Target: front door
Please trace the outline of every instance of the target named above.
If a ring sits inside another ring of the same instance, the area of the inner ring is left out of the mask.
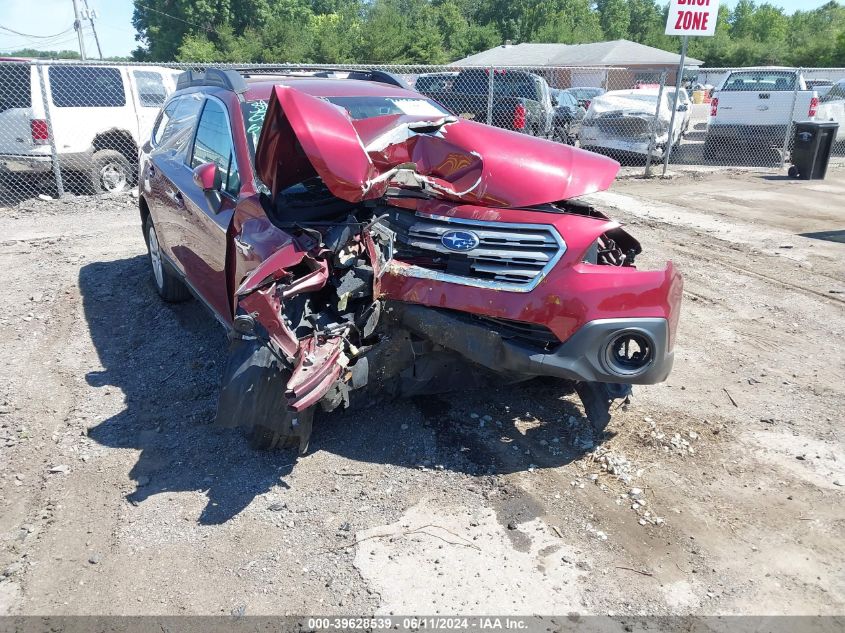
[[[206,163],[213,163],[217,166],[221,184],[221,202],[218,207],[196,184],[182,188],[185,217],[186,239],[178,256],[184,268],[187,280],[195,290],[225,322],[232,322],[232,310],[226,275],[227,233],[240,190],[240,175],[234,151],[228,111],[223,102],[213,97],[207,97],[198,125],[189,165],[192,169]]]

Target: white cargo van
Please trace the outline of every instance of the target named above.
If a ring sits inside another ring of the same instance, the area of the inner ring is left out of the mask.
[[[52,62],[38,63],[19,61],[0,61],[0,171],[28,174],[51,171],[50,125],[53,133],[58,162],[63,174],[67,171],[82,173],[95,192],[119,191],[132,185],[136,177],[139,140],[148,137],[160,107],[175,88],[175,77],[181,71],[155,66],[131,66]],[[43,99],[39,71],[43,74],[47,102]]]

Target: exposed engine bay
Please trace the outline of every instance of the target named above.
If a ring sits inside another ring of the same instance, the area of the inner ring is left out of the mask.
[[[537,374],[496,370],[468,359],[446,341],[437,342],[425,324],[437,311],[470,328],[487,329],[502,337],[550,352],[561,343],[552,332],[541,326],[441,309],[411,306],[385,298],[381,292],[381,277],[394,264],[437,270],[467,269],[467,262],[448,262],[460,254],[443,254],[420,246],[407,229],[417,216],[408,210],[374,202],[352,205],[333,197],[320,183],[314,181],[281,191],[274,202],[265,197],[268,215],[295,237],[296,257],[268,258],[237,291],[238,308],[217,420],[235,422],[240,426],[267,425],[275,420],[281,437],[297,436],[300,452],[307,448],[315,405],[327,413],[340,407],[363,406],[379,400],[517,383],[535,378]],[[638,242],[618,227],[601,234],[584,259],[592,264],[630,267],[640,250]],[[589,413],[606,424],[608,401],[631,393],[629,386],[594,383],[578,387]],[[545,213],[573,213],[607,221],[607,217],[586,204],[562,203],[535,209]],[[459,339],[468,333],[462,330],[453,332]]]

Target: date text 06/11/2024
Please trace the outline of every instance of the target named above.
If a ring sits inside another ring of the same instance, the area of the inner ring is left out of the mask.
[[[371,617],[320,617],[308,618],[306,623],[308,630],[364,630],[391,629],[401,624],[402,629],[435,631],[442,630],[467,630],[471,631],[504,630],[524,630],[528,628],[527,618],[513,617],[445,617],[435,616],[383,617],[373,616]]]

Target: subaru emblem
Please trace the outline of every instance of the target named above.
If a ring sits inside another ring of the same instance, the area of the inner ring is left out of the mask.
[[[463,230],[450,230],[441,235],[441,242],[443,246],[450,250],[460,252],[466,252],[472,250],[478,246],[480,242],[479,237],[474,232]]]

